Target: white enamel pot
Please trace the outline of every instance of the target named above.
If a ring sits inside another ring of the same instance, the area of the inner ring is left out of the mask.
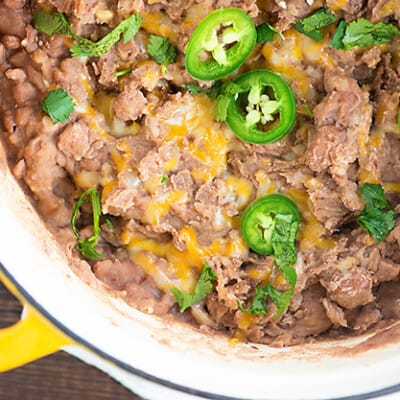
[[[390,398],[400,398],[400,334],[400,326],[395,326],[375,335],[342,341],[334,341],[280,349],[259,345],[241,343],[233,344],[223,335],[202,332],[197,329],[166,321],[134,310],[105,292],[101,284],[86,284],[72,272],[66,259],[15,181],[7,167],[4,153],[0,145],[0,276],[25,305],[22,319],[15,326],[0,331],[0,371],[10,369],[59,350],[65,350],[107,372],[126,386],[145,398],[153,400],[206,399],[296,400],[331,399],[367,399],[390,394]]]

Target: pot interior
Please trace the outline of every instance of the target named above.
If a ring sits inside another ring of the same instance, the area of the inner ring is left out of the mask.
[[[0,250],[0,261],[4,265],[6,274],[14,281],[23,293],[55,323],[79,342],[130,371],[145,377],[185,391],[200,391],[205,396],[223,395],[233,398],[260,399],[317,399],[338,398],[372,392],[396,385],[399,381],[397,372],[400,367],[400,327],[396,325],[379,332],[351,339],[321,342],[279,349],[257,344],[236,343],[221,334],[208,332],[186,325],[144,314],[128,306],[120,300],[112,297],[90,272],[83,269],[79,278],[69,267],[70,262],[57,244],[56,239],[48,230],[9,171],[4,150],[0,144]]]

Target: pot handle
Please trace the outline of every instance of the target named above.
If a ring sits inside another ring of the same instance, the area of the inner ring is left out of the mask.
[[[65,346],[73,344],[72,339],[67,336],[53,325],[21,296],[9,280],[0,272],[0,279],[5,285],[19,300],[23,306],[23,310],[20,321],[10,327],[0,329],[0,372],[4,372],[31,362],[60,350]]]

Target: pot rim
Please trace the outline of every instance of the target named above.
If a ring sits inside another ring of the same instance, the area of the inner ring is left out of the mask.
[[[44,316],[48,321],[78,344],[82,345],[103,359],[120,368],[125,371],[137,376],[150,382],[182,393],[192,395],[202,399],[225,400],[247,400],[242,397],[235,397],[218,394],[196,389],[167,380],[148,373],[138,368],[132,366],[102,350],[77,334],[61,322],[55,317],[28,292],[18,281],[0,260],[0,270],[18,291],[26,301]],[[325,400],[364,400],[371,399],[400,392],[400,384],[393,385],[374,391],[342,397],[331,397]]]

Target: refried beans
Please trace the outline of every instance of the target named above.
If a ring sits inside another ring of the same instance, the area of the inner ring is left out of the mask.
[[[393,1],[280,0],[231,0],[3,0],[0,5],[0,137],[7,150],[10,168],[63,250],[79,265],[85,265],[113,294],[145,313],[174,316],[178,320],[223,332],[238,339],[280,347],[318,339],[357,335],[397,320],[400,316],[400,151],[400,7]]]

